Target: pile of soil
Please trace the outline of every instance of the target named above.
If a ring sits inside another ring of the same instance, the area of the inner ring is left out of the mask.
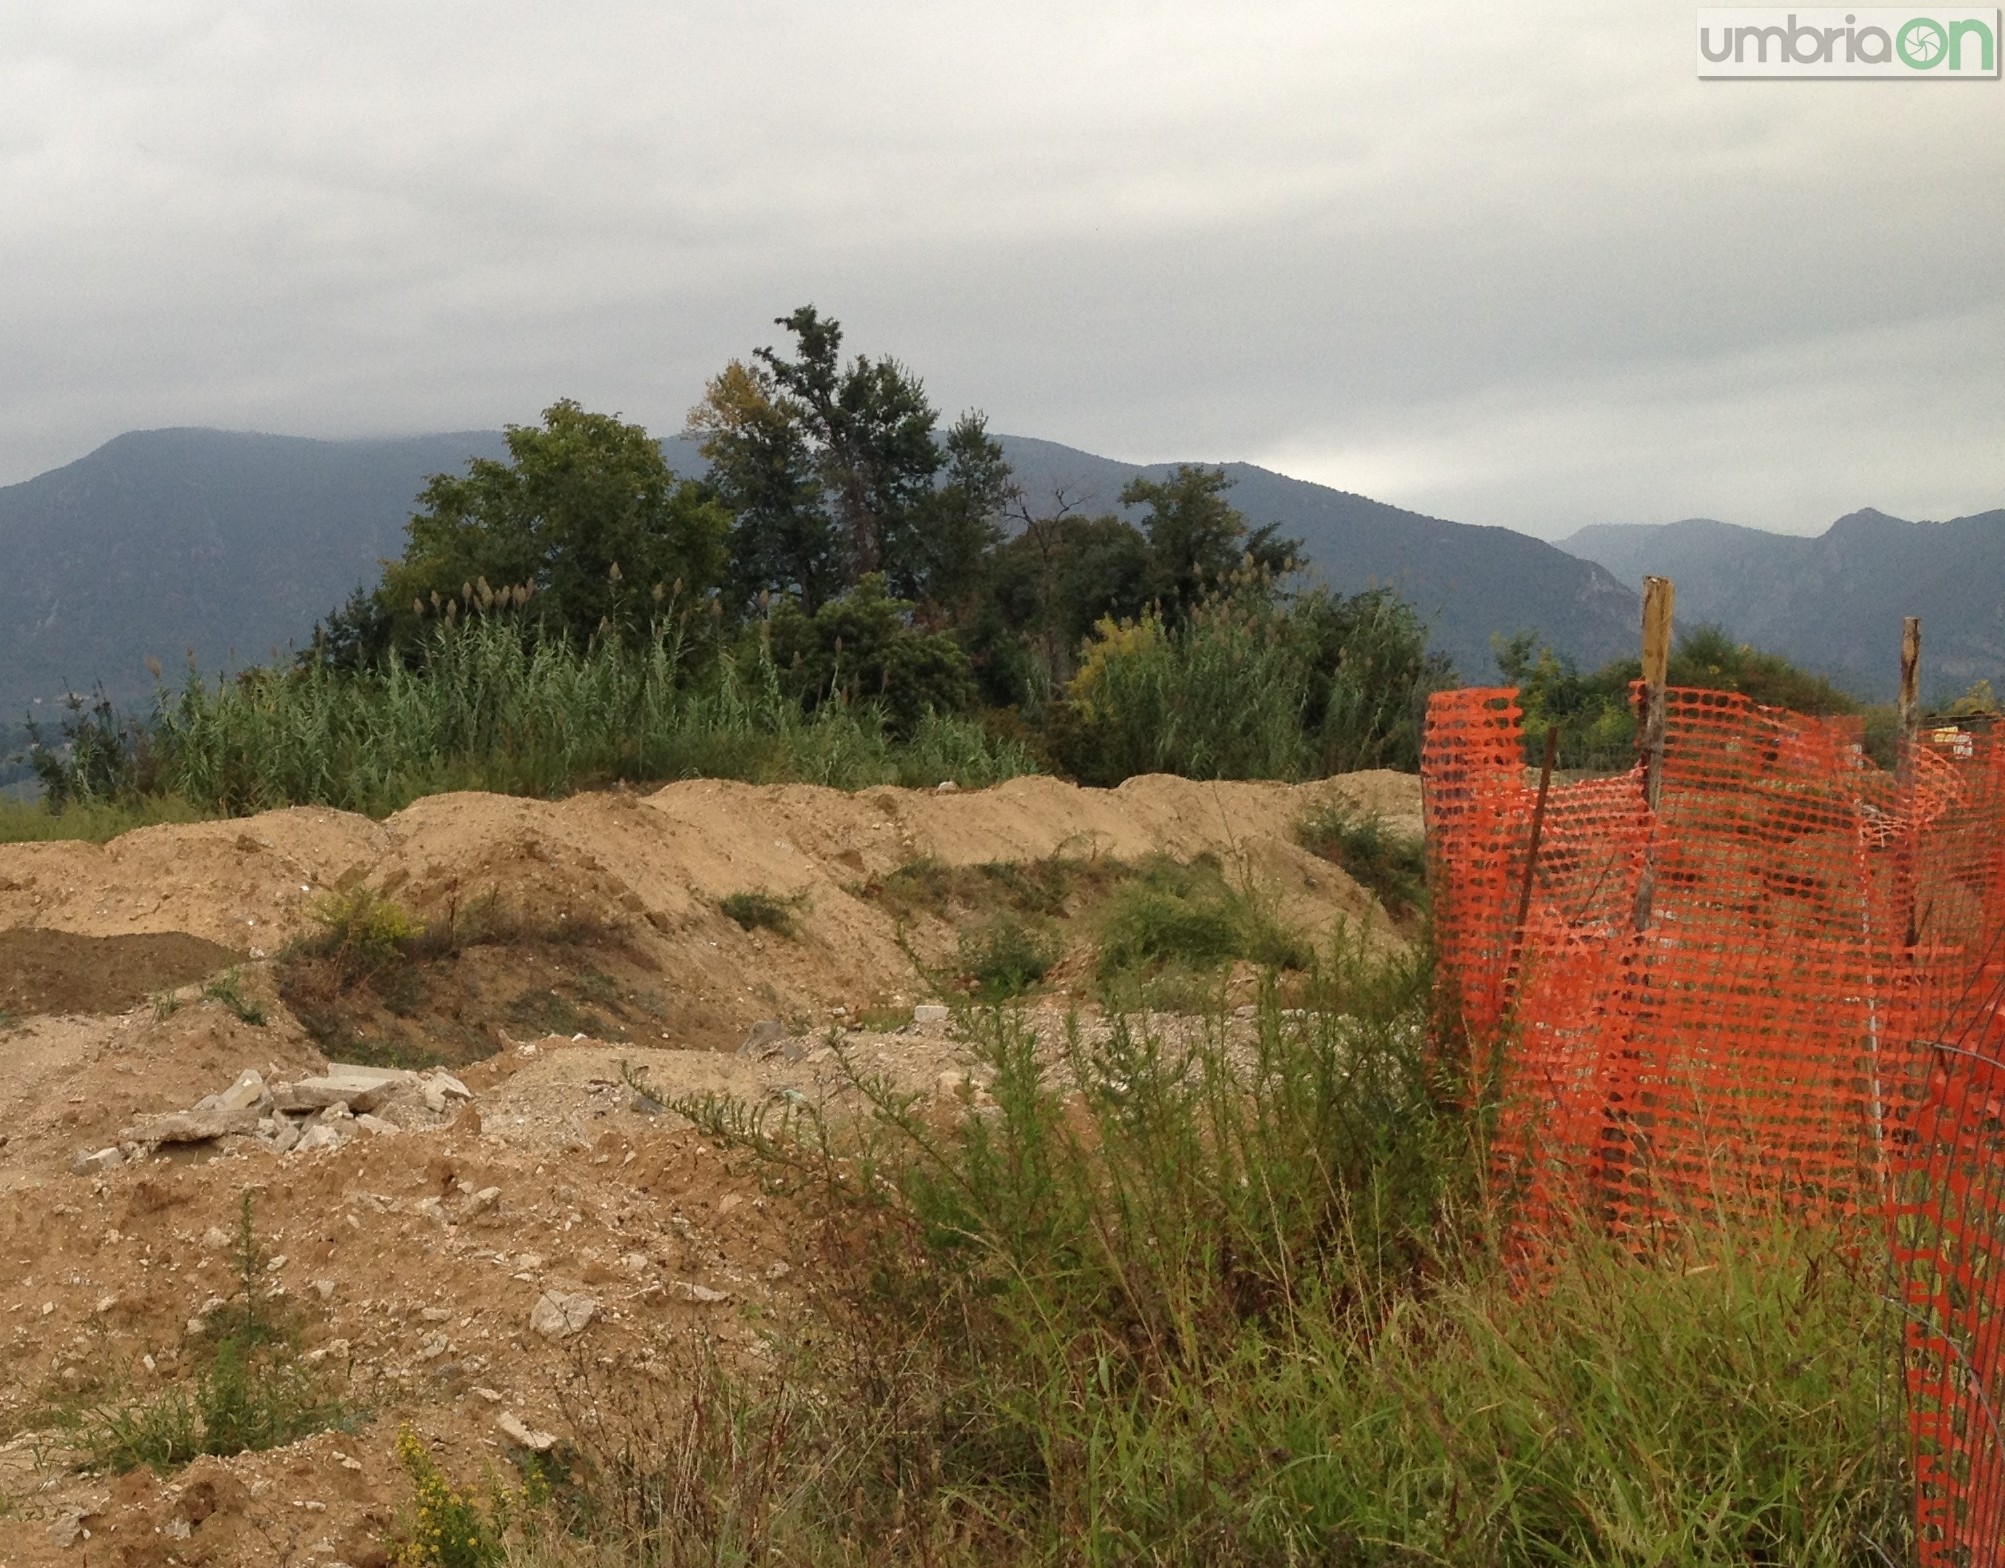
[[[550,802],[465,793],[429,797],[385,821],[306,807],[236,821],[144,828],[100,846],[71,842],[0,846],[0,925],[96,936],[182,932],[258,961],[322,934],[329,897],[365,889],[439,932],[485,899],[531,923],[554,965],[510,964],[505,943],[464,968],[465,981],[433,976],[439,1001],[426,1018],[459,1040],[453,1059],[476,1053],[470,1030],[496,1044],[593,1015],[604,1025],[678,1046],[732,1047],[759,1018],[823,1017],[835,1005],[855,1012],[923,997],[955,950],[953,921],[893,907],[872,893],[906,869],[1038,862],[1216,858],[1232,879],[1256,881],[1272,892],[1285,919],[1318,936],[1339,919],[1368,924],[1396,942],[1395,924],[1369,892],[1295,841],[1296,824],[1334,795],[1415,838],[1421,829],[1417,778],[1373,771],[1305,785],[1139,777],[1106,791],[1031,776],[982,791],[839,790],[696,780],[646,794],[618,790]],[[795,911],[791,933],[741,928],[721,906],[742,893],[767,893]],[[404,992],[335,1022],[361,1039],[403,1037],[383,1016],[424,1002]],[[545,938],[574,923],[595,935],[568,957]]]
[[[156,1568],[379,1568],[412,1490],[394,1449],[406,1426],[461,1480],[506,1472],[509,1422],[580,1441],[591,1376],[675,1393],[696,1343],[746,1367],[821,1281],[798,1216],[667,1107],[678,1096],[728,1095],[755,1107],[840,1096],[843,1058],[957,1115],[983,1071],[940,1008],[914,1012],[955,954],[956,927],[1003,908],[1090,925],[1090,906],[1130,865],[1210,856],[1318,941],[1341,919],[1401,940],[1369,892],[1295,842],[1295,824],[1334,795],[1417,836],[1418,781],[1386,772],[1296,786],[1139,779],[1107,792],[1033,778],[978,792],[764,788],[710,781],[544,802],[465,794],[431,798],[382,823],[320,809],[138,831],[108,843],[0,847],[0,1056],[0,1568],[120,1563]],[[266,1253],[259,1290],[361,1419],[283,1448],[116,1477],[81,1470],[56,1413],[185,1395],[202,1356],[201,1323],[239,1284],[230,1241],[249,1192]],[[248,1069],[288,1082],[369,1047],[449,1054],[473,1097],[451,1122],[359,1131],[336,1148],[278,1154],[236,1137],[91,1163],[139,1120],[223,1093]],[[392,903],[428,932],[398,970],[364,974],[328,948],[330,899],[359,893]],[[788,911],[787,930],[741,927],[721,906],[748,891],[768,894]],[[1059,994],[1029,1021],[1056,1049],[1074,997]],[[240,963],[238,985],[205,999],[199,981]]]
[[[243,956],[214,942],[180,932],[95,936],[60,930],[21,928],[0,931],[0,1015],[117,1013],[127,1010],[157,993],[197,981],[240,961]]]

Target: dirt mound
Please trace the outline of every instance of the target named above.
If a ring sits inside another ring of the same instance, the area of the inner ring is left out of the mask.
[[[1418,835],[1417,781],[1371,773],[1301,787],[1141,778],[1108,792],[1030,778],[983,792],[838,791],[707,782],[542,802],[466,794],[429,798],[384,823],[314,809],[131,833],[109,844],[0,845],[0,974],[19,996],[0,1040],[0,1568],[107,1562],[304,1567],[383,1564],[385,1536],[410,1495],[394,1446],[408,1424],[452,1474],[474,1480],[505,1466],[507,1419],[543,1432],[575,1432],[582,1376],[616,1363],[672,1385],[694,1333],[723,1355],[753,1359],[815,1281],[816,1260],[775,1198],[663,1106],[673,1095],[720,1093],[771,1106],[842,1094],[839,1052],[950,1112],[979,1098],[982,1072],[941,1007],[911,1005],[952,985],[958,929],[1011,906],[1071,943],[1035,1024],[1055,1045],[1092,975],[1094,901],[1145,876],[1152,858],[1205,863],[1208,886],[1256,889],[1261,908],[1318,941],[1343,919],[1399,940],[1373,895],[1295,841],[1298,821],[1334,796]],[[204,1362],[204,1323],[238,1286],[230,1241],[248,1191],[265,1251],[257,1289],[363,1419],[278,1449],[117,1478],[80,1472],[59,1414],[185,1394]],[[226,1092],[250,1068],[270,1084],[320,1072],[360,1050],[449,1052],[474,1099],[452,1116],[356,1130],[336,1147],[280,1153],[255,1137],[130,1148],[121,1130]],[[328,923],[335,900],[424,923],[391,962]],[[243,974],[229,989],[191,985],[241,954]],[[750,893],[784,918],[740,924]],[[53,955],[52,982],[15,955]]]
[[[0,931],[0,1014],[121,1012],[158,992],[198,980],[241,960],[241,955],[210,941],[179,932],[109,936],[86,936],[64,931],[17,929]]]
[[[545,802],[466,793],[429,797],[383,823],[327,810],[297,809],[226,823],[144,828],[101,846],[71,843],[0,846],[0,924],[93,936],[185,932],[258,960],[319,929],[313,914],[332,891],[365,886],[440,929],[481,900],[495,901],[552,933],[575,921],[619,937],[617,962],[599,963],[600,1016],[674,1045],[732,1045],[755,1019],[871,1007],[931,990],[927,972],[951,954],[952,931],[938,924],[915,927],[867,895],[872,885],[911,865],[1215,856],[1230,873],[1271,887],[1286,916],[1313,934],[1382,915],[1370,893],[1294,841],[1302,815],[1334,795],[1416,837],[1420,829],[1417,779],[1380,771],[1314,784],[1200,783],[1158,775],[1133,779],[1115,790],[1091,790],[1036,776],[969,793],[875,789],[852,794],[806,786],[763,787],[709,780]],[[506,971],[478,984],[461,1014],[492,1048],[591,1002],[589,995],[544,981],[555,1001],[520,1000]],[[800,912],[792,937],[739,926],[720,907],[729,896],[765,891]]]

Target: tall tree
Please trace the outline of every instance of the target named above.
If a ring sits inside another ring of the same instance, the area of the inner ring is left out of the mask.
[[[895,360],[856,356],[845,369],[840,363],[841,327],[808,304],[775,322],[795,335],[795,357],[789,359],[770,346],[755,353],[788,403],[815,451],[836,520],[849,535],[852,569],[860,576],[885,569],[886,534],[897,532],[931,491],[943,457],[932,433],[938,416],[918,380]]]
[[[718,497],[732,514],[728,592],[741,610],[766,591],[798,598],[810,615],[851,581],[849,543],[824,506],[820,469],[804,426],[776,395],[771,376],[735,360],[707,384],[704,398],[690,413],[686,433],[699,441]]]
[[[1001,444],[988,434],[985,416],[972,410],[962,415],[945,435],[945,479],[889,525],[885,540],[886,574],[893,591],[930,609],[936,617],[964,611],[978,590],[993,550],[1004,540],[1003,513],[1017,489]]]
[[[1251,529],[1247,519],[1224,498],[1233,481],[1221,469],[1187,464],[1177,466],[1166,480],[1132,479],[1121,491],[1122,504],[1147,508],[1142,527],[1149,546],[1148,589],[1150,598],[1162,605],[1165,617],[1173,623],[1208,594],[1221,589],[1234,574],[1247,567],[1267,579],[1283,575],[1295,565],[1301,542],[1279,538],[1276,524]]]
[[[483,579],[496,590],[525,584],[535,589],[542,619],[578,636],[588,635],[604,620],[622,621],[645,613],[655,600],[653,589],[679,583],[686,597],[707,595],[722,581],[728,515],[701,485],[678,478],[667,465],[659,444],[644,428],[563,400],[546,409],[541,426],[507,426],[508,462],[476,458],[464,475],[436,475],[420,495],[421,509],[409,520],[405,556],[387,566],[381,597],[392,615],[406,616],[435,592],[448,597]]]
[[[713,378],[688,420],[688,433],[701,441],[717,492],[733,510],[734,590],[746,600],[765,590],[797,597],[811,614],[840,590],[881,572],[891,592],[936,619],[967,597],[1001,531],[998,520],[1010,486],[1007,463],[979,413],[965,414],[939,439],[938,416],[919,379],[894,359],[857,356],[843,363],[841,325],[807,305],[776,321],[794,337],[791,353],[767,346]]]

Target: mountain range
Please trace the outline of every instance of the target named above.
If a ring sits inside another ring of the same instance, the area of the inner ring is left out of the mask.
[[[501,431],[470,431],[397,439],[330,441],[193,428],[125,433],[76,462],[0,491],[0,756],[19,716],[56,717],[63,692],[102,688],[121,707],[144,709],[155,687],[149,657],[174,681],[189,656],[208,674],[271,658],[307,641],[314,624],[402,550],[405,523],[427,478],[478,457],[506,457]],[[1782,653],[1867,698],[1892,694],[1901,616],[1925,617],[1924,693],[1949,696],[1979,679],[2005,680],[2005,510],[1928,524],[1858,510],[1815,537],[1785,536],[1711,520],[1586,527],[1555,546],[1513,531],[1438,519],[1243,463],[1226,463],[1231,500],[1250,520],[1302,540],[1310,574],[1343,593],[1389,584],[1416,605],[1465,680],[1495,679],[1491,637],[1530,629],[1586,669],[1634,650],[1642,575],[1659,572],[1677,580],[1679,625],[1718,622],[1737,638]],[[1114,512],[1130,478],[1166,476],[1173,465],[1134,465],[1032,437],[1001,438],[1031,508]],[[703,460],[689,441],[663,442],[671,467],[698,475]]]
[[[31,712],[49,720],[65,692],[102,686],[117,704],[144,707],[155,685],[145,660],[157,659],[173,681],[190,655],[206,673],[259,661],[306,642],[317,619],[378,576],[380,559],[401,554],[404,527],[426,478],[480,457],[506,457],[501,432],[475,431],[390,440],[335,441],[194,429],[125,433],[74,463],[0,490],[0,722]],[[1431,621],[1435,643],[1468,678],[1491,676],[1490,634],[1533,626],[1585,665],[1623,653],[1634,642],[1638,598],[1605,569],[1520,533],[1436,519],[1236,462],[1229,499],[1252,520],[1302,540],[1312,573],[1342,592],[1393,585]],[[1066,504],[1086,513],[1119,509],[1120,488],[1135,475],[1166,476],[1172,465],[1130,465],[1046,441],[1004,436],[1005,450],[1034,509]],[[703,461],[688,441],[667,440],[663,449],[678,472],[700,474]]]
[[[1709,519],[1692,519],[1661,525],[1595,525],[1558,542],[1561,549],[1605,567],[1628,587],[1639,588],[1646,572],[1672,577],[1678,624],[1718,623],[1739,640],[1782,653],[1864,699],[1889,699],[1896,693],[1902,618],[1912,614],[1923,618],[1923,699],[1941,701],[1980,679],[1999,681],[2005,674],[2005,509],[1939,522],[1910,522],[1869,508],[1847,514],[1817,537],[1780,535]]]

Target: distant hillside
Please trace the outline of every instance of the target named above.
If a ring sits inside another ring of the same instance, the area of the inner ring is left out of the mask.
[[[1646,573],[1669,575],[1677,581],[1677,617],[1682,624],[1717,621],[1738,638],[1784,654],[1864,697],[1886,699],[1897,689],[1901,618],[1914,613],[1924,621],[1923,689],[1931,699],[1953,695],[1981,677],[2005,685],[2005,509],[1943,522],[1909,522],[1866,508],[1838,519],[1822,536],[1783,536],[1700,518],[1661,525],[1591,526],[1560,542],[1560,548],[1606,567],[1627,585],[1638,586]]]
[[[500,432],[466,432],[406,439],[339,442],[179,428],[122,435],[75,463],[0,491],[0,728],[27,712],[54,719],[64,690],[89,691],[98,681],[122,705],[144,705],[154,685],[143,662],[152,655],[177,679],[189,649],[206,672],[257,662],[305,641],[317,619],[378,573],[379,559],[401,553],[404,524],[428,475],[461,469],[472,456],[505,456]],[[1339,590],[1391,583],[1418,606],[1465,677],[1488,678],[1490,634],[1535,626],[1587,665],[1612,657],[1634,640],[1635,596],[1602,569],[1521,534],[1434,519],[1243,464],[1231,464],[1233,502],[1251,517],[1304,540],[1313,569]],[[1005,446],[1033,503],[1044,504],[1059,490],[1086,511],[1115,510],[1120,487],[1137,473],[1164,475],[1168,464],[1143,469],[1044,441],[1005,437]],[[672,439],[663,445],[677,470],[695,474],[702,465],[690,443]]]
[[[122,435],[77,462],[0,491],[0,708],[11,721],[36,697],[44,714],[64,689],[89,690],[98,680],[120,702],[144,697],[153,686],[143,660],[155,655],[174,676],[191,648],[204,670],[263,659],[308,635],[314,622],[365,580],[375,580],[379,556],[398,553],[413,498],[429,474],[503,451],[498,433],[475,432],[386,441],[331,442],[202,430],[162,430]]]
[[[1435,646],[1448,653],[1465,680],[1495,679],[1491,635],[1533,628],[1588,668],[1633,650],[1641,608],[1634,589],[1541,541],[1503,528],[1475,526],[1438,519],[1243,463],[1220,464],[1235,482],[1227,498],[1256,524],[1279,523],[1283,534],[1302,539],[1314,574],[1339,591],[1355,592],[1376,584],[1392,585],[1433,625]],[[1137,474],[1161,479],[1174,465],[1126,465],[1040,440],[1004,437],[1011,464],[1035,507],[1061,492],[1085,511],[1116,510],[1120,487]]]

